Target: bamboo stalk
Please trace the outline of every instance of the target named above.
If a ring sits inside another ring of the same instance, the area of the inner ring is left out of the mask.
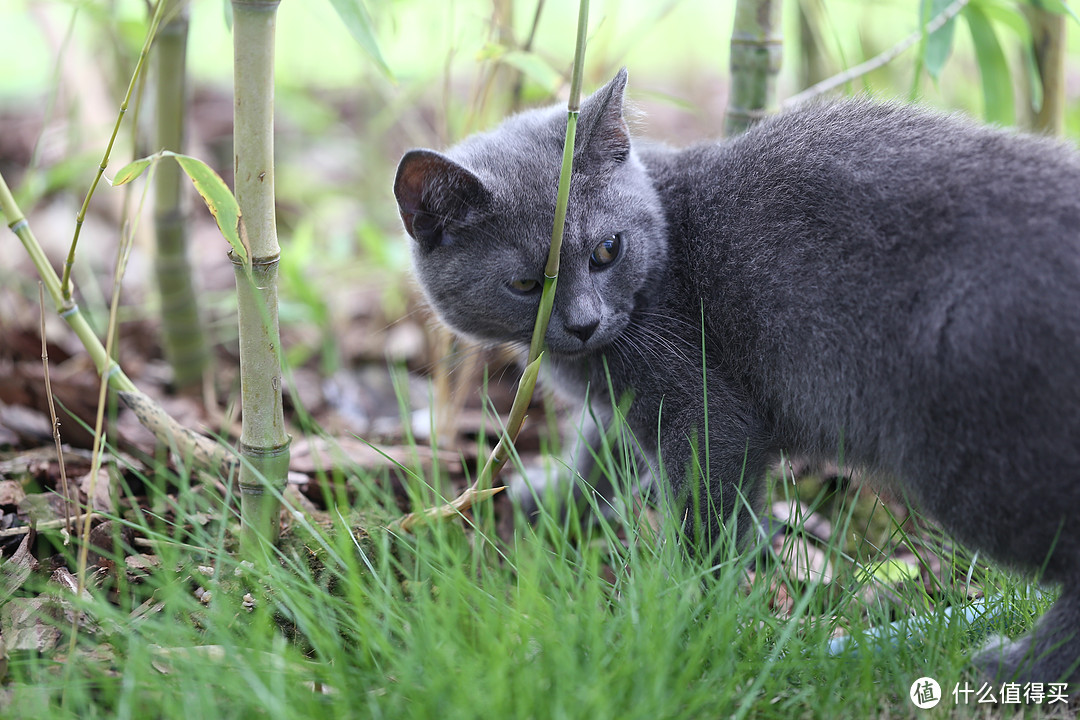
[[[567,123],[557,193],[557,199],[550,247],[545,270],[545,277],[538,315],[530,345],[528,359],[530,363],[536,360],[541,353],[552,309],[558,278],[562,240],[572,172],[574,147],[580,106],[581,87],[589,8],[589,0],[580,0],[575,50],[567,110]]]
[[[179,389],[193,388],[199,384],[208,365],[208,356],[190,264],[187,257],[188,227],[183,201],[182,170],[178,164],[169,162],[159,164],[155,176],[155,219],[156,249],[155,268],[161,304],[162,335],[165,354],[173,370],[174,384]],[[168,20],[161,26],[155,48],[155,63],[157,74],[156,99],[156,148],[183,152],[186,121],[186,53],[189,23],[187,3],[183,0],[160,0],[171,5],[166,12]]]
[[[776,83],[780,68],[782,55],[781,16],[782,0],[737,0],[730,52],[730,91],[725,119],[725,135],[732,136],[742,133],[753,124],[778,108]]]
[[[79,338],[99,373],[108,375],[111,384],[118,390],[136,390],[135,385],[112,360],[73,299],[64,297],[61,280],[57,275],[36,238],[29,223],[14,200],[13,196],[4,178],[0,174],[0,212],[7,218],[9,227],[19,238],[32,261],[46,290],[54,302],[57,311]]]
[[[280,251],[276,230],[273,151],[274,46],[278,0],[232,0],[234,48],[234,145],[235,195],[240,208],[248,252],[248,263],[233,253],[238,301],[242,419],[239,484],[242,517],[241,552],[253,558],[263,541],[275,542],[279,532],[280,492],[284,489],[288,467],[290,438],[285,430],[282,404],[280,346],[277,301],[277,274]]]
[[[1042,85],[1041,102],[1037,107],[1032,107],[1028,120],[1029,127],[1034,131],[1050,135],[1061,135],[1064,127],[1065,85],[1066,19],[1064,14],[1049,11],[1036,2],[1030,5],[1025,4],[1021,6],[1031,28],[1033,51],[1037,72]]]

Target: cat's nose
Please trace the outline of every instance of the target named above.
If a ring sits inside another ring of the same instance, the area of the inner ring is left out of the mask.
[[[593,319],[581,324],[566,326],[567,331],[579,339],[583,342],[587,342],[599,326],[601,320],[597,319]]]

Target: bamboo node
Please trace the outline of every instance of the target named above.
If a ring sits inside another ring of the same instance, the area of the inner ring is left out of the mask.
[[[241,441],[238,446],[240,454],[245,457],[253,457],[264,458],[277,457],[288,454],[289,449],[291,442],[291,435],[284,442],[276,446],[264,447],[250,445]]]

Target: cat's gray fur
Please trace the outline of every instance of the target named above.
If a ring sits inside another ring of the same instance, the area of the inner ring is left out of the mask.
[[[834,458],[869,467],[969,546],[1061,587],[1061,596],[1029,636],[984,653],[978,662],[991,673],[1023,680],[1080,682],[1080,234],[1080,156],[1060,143],[1019,135],[906,106],[850,101],[801,108],[766,120],[736,139],[681,149],[632,145],[622,115],[625,71],[583,103],[556,299],[547,341],[554,381],[562,391],[590,396],[600,418],[611,405],[607,377],[615,394],[633,393],[628,422],[651,461],[661,455],[672,497],[686,503],[693,447],[705,444],[702,335],[708,404],[709,500],[700,518],[711,533],[734,515],[742,528],[751,525],[736,488],[754,504],[761,495],[762,476],[780,452]],[[539,292],[523,293],[511,281],[542,280],[551,229],[566,112],[558,107],[517,114],[492,132],[472,136],[445,154],[411,150],[401,161],[394,187],[421,284],[439,316],[457,332],[485,341],[529,342]],[[589,265],[598,243],[619,233],[621,253],[609,264]]]

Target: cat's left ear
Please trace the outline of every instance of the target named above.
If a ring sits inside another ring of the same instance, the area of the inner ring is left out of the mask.
[[[609,162],[620,163],[626,160],[630,152],[630,137],[628,128],[623,115],[624,94],[628,76],[626,68],[622,68],[609,83],[586,99],[582,104],[579,122],[579,138],[577,154],[591,162]]]

